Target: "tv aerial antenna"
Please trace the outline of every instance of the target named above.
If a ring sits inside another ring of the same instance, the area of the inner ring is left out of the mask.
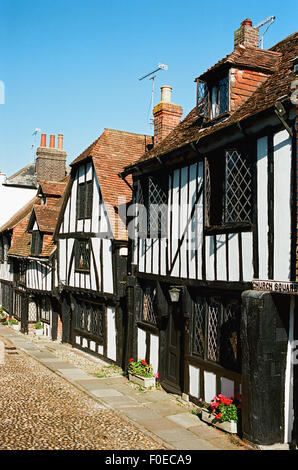
[[[275,16],[271,16],[266,19],[262,21],[253,27],[256,29],[258,29],[267,24],[268,24],[267,28],[266,29],[263,33],[260,40],[260,48],[263,49],[263,42],[265,33],[266,33],[273,22],[274,22],[276,18]]]
[[[146,78],[148,78],[153,81],[152,82],[151,102],[150,108],[151,110],[151,116],[152,116],[153,110],[154,94],[154,81],[157,75],[154,75],[160,70],[168,70],[168,66],[164,64],[160,63],[158,65],[158,68],[142,77],[138,80],[140,81]],[[151,125],[153,124],[153,120],[152,117],[150,119],[150,123]]]
[[[33,160],[35,160],[34,154],[34,150],[36,147],[36,139],[38,132],[41,132],[41,129],[37,128],[36,128],[32,134],[33,137],[34,135],[34,141],[32,145],[31,144],[31,148],[33,155]]]

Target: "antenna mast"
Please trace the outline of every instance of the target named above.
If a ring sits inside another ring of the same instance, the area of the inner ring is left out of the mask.
[[[269,23],[266,29],[263,33],[260,40],[260,46],[262,50],[263,48],[263,42],[265,33],[266,33],[273,22],[274,22],[276,18],[275,16],[271,16],[266,19],[262,21],[255,26],[253,27],[256,29],[258,29],[268,23]]]
[[[36,146],[36,137],[38,132],[41,132],[41,129],[37,128],[36,128],[32,135],[33,137],[34,135],[34,142],[31,146],[31,148],[33,155],[33,160],[35,161],[34,149]]]
[[[151,115],[152,117],[153,109],[154,91],[154,81],[156,77],[154,74],[160,70],[168,70],[168,66],[164,64],[160,63],[158,64],[158,68],[142,77],[138,80],[140,81],[148,77],[149,77],[150,80],[152,80],[152,84],[151,101]],[[150,121],[151,126],[153,124],[153,120],[151,116]]]

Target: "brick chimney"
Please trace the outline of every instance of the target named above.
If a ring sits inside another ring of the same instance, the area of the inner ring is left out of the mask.
[[[259,30],[255,28],[252,27],[252,23],[251,19],[247,18],[247,19],[243,20],[239,29],[237,29],[234,33],[234,49],[240,45],[240,44],[248,46],[252,46],[258,48],[259,48]]]
[[[65,177],[66,173],[66,153],[63,149],[63,135],[58,133],[58,148],[55,148],[55,135],[50,135],[50,143],[48,148],[46,145],[46,134],[42,134],[40,147],[37,148],[36,156],[36,174],[37,182],[42,180],[53,181],[61,181]]]
[[[178,105],[171,102],[171,98],[172,88],[169,86],[162,86],[161,89],[161,101],[155,106],[153,110],[154,122],[154,146],[160,143],[180,122],[183,111],[182,107]]]

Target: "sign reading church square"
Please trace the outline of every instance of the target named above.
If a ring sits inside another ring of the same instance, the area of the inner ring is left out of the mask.
[[[286,294],[298,295],[298,283],[294,282],[289,282],[271,281],[257,280],[253,280],[253,289],[255,290],[266,291],[277,293]]]

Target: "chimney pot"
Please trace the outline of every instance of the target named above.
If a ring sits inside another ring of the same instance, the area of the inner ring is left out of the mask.
[[[49,147],[51,148],[55,148],[55,135],[50,135],[50,143]]]
[[[241,26],[245,26],[245,25],[253,27],[252,26],[252,22],[250,18],[246,18],[246,19],[242,21]]]
[[[42,147],[46,147],[46,134],[41,134],[41,142],[40,146]]]
[[[59,150],[63,150],[63,134],[58,134],[58,148]]]
[[[171,103],[171,101],[172,87],[168,86],[162,86],[161,89],[161,102]]]

